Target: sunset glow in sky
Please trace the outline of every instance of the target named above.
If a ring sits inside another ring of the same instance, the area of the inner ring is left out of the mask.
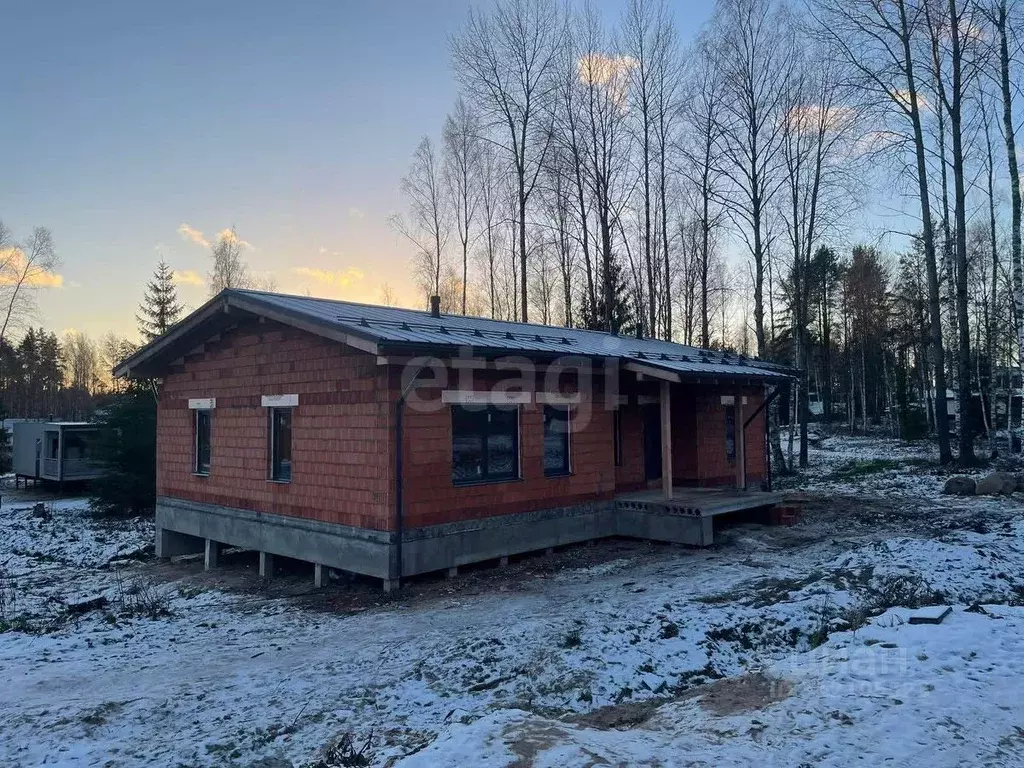
[[[109,330],[134,338],[136,306],[161,254],[175,271],[184,304],[193,309],[206,299],[211,244],[223,230],[235,227],[254,275],[273,278],[277,290],[379,303],[385,282],[399,304],[418,303],[411,279],[411,246],[391,229],[387,219],[402,206],[398,185],[419,140],[426,133],[437,139],[458,90],[449,63],[448,37],[460,30],[472,0],[310,0],[300,3],[233,0],[148,3],[135,0],[60,1],[11,4],[5,15],[5,30],[16,45],[0,82],[2,169],[0,218],[19,240],[36,226],[49,226],[62,262],[52,286],[40,291],[38,323],[57,331],[73,327],[95,336]],[[682,44],[688,43],[712,12],[712,0],[670,2]],[[626,5],[622,0],[601,0],[595,4],[613,27]]]
[[[0,121],[4,184],[0,185],[0,217],[20,240],[39,224],[50,228],[62,261],[60,286],[41,292],[39,322],[56,330],[72,327],[97,335],[111,329],[134,336],[134,314],[144,286],[161,253],[177,273],[182,299],[192,308],[205,301],[210,241],[231,225],[251,247],[246,253],[254,274],[272,273],[280,290],[377,302],[383,282],[391,283],[398,300],[412,301],[408,248],[389,228],[387,218],[400,204],[397,184],[421,135],[438,132],[457,90],[448,63],[447,36],[461,25],[469,4],[460,0],[389,3],[324,0],[300,3],[220,2],[145,3],[102,0],[96,3],[19,3],[4,14],[9,41],[22,41],[0,84],[7,119]]]

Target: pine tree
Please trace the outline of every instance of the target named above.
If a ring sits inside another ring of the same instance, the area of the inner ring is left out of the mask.
[[[173,281],[173,272],[162,258],[154,273],[154,278],[147,285],[143,301],[140,305],[140,314],[136,315],[140,334],[147,343],[162,335],[178,321],[183,311],[183,307],[178,301],[176,287]]]

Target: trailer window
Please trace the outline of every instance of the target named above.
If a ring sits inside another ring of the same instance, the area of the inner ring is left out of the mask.
[[[271,437],[271,479],[280,482],[290,482],[292,478],[292,408],[270,408]]]
[[[211,458],[211,438],[212,414],[210,410],[204,409],[198,409],[194,411],[195,455],[194,472],[199,475],[209,475]]]

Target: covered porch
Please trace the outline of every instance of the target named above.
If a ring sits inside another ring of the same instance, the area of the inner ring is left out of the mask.
[[[660,500],[667,502],[681,501],[671,506],[721,510],[709,513],[716,514],[775,503],[746,493],[750,487],[760,492],[763,481],[770,491],[770,468],[766,446],[766,409],[779,391],[778,382],[689,375],[672,369],[670,361],[646,361],[626,363],[625,369],[633,374],[642,394],[637,399],[644,411],[643,439],[645,499],[651,502],[655,497],[652,490],[660,486]],[[642,490],[622,486],[619,492]],[[772,393],[767,392],[769,384],[776,384]],[[749,507],[743,500],[750,498]]]

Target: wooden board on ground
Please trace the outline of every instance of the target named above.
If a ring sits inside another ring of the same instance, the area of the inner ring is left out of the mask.
[[[950,606],[931,606],[915,610],[910,616],[908,620],[909,624],[939,624],[951,613],[952,609]]]

